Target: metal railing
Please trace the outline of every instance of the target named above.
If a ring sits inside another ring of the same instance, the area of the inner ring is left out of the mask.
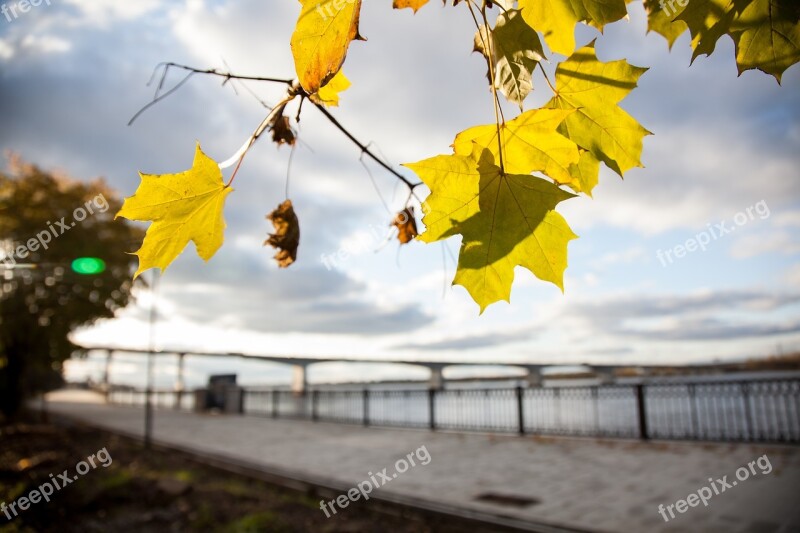
[[[193,411],[195,408],[195,398],[193,393],[189,391],[180,392],[173,390],[154,390],[152,393],[152,401],[154,406],[160,408],[180,409],[186,411]],[[146,399],[146,394],[145,390],[131,387],[121,386],[111,386],[106,392],[106,396],[109,403],[121,405],[125,405],[144,406]]]
[[[767,380],[661,383],[580,387],[547,387],[479,389],[408,390],[313,390],[305,394],[297,394],[287,390],[255,388],[243,389],[242,410],[244,414],[277,418],[292,418],[373,426],[523,434],[648,439],[787,443],[800,444],[800,378]],[[111,389],[108,399],[114,403],[143,404],[144,394],[140,391],[118,391]],[[156,395],[156,405],[176,408],[177,393],[160,390]],[[180,408],[190,410],[194,395],[184,392]]]

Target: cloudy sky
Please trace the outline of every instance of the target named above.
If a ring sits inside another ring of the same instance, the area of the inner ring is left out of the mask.
[[[596,44],[600,60],[622,59],[651,68],[622,106],[656,135],[645,139],[644,169],[632,170],[623,181],[605,169],[593,198],[572,199],[559,208],[580,238],[570,244],[565,294],[518,268],[511,302],[492,305],[482,316],[462,287],[450,287],[459,242],[402,247],[388,239],[389,210],[400,210],[406,195],[390,175],[369,163],[379,195],[353,146],[312,108],[304,109],[300,142],[291,169],[290,192],[303,227],[298,263],[280,272],[262,243],[271,226],[263,217],[284,199],[289,151],[263,141],[249,154],[227,201],[225,245],[206,266],[191,247],[166,271],[157,298],[159,314],[156,336],[159,347],[303,356],[348,356],[368,359],[580,363],[684,363],[761,356],[800,348],[800,66],[788,70],[780,87],[773,78],[753,70],[737,78],[732,43],[725,37],[711,58],[699,58],[691,68],[688,34],[669,51],[660,35],[646,35],[642,5],[633,2],[630,19],[609,26]],[[174,173],[190,167],[196,140],[214,159],[223,160],[233,154],[267,112],[249,91],[274,104],[283,89],[269,85],[221,86],[218,79],[197,77],[128,127],[129,118],[153,97],[153,88],[145,86],[157,62],[169,61],[263,76],[293,77],[289,40],[300,6],[295,1],[209,0],[119,2],[115,0],[52,0],[10,21],[0,17],[0,149],[14,151],[38,165],[87,179],[104,175],[123,197],[135,192],[139,172]],[[393,13],[388,0],[364,4],[361,31],[369,42],[352,45],[345,70],[353,85],[334,114],[395,166],[447,152],[457,131],[493,120],[483,62],[471,52],[474,29],[468,12],[432,2],[415,16],[408,10]],[[83,344],[143,347],[148,343],[147,310],[153,298],[142,292],[137,306],[75,336]],[[425,377],[425,370],[408,367],[328,364],[312,368],[311,380]],[[287,370],[252,364],[195,360],[190,378],[199,383],[207,372],[232,369],[251,382],[285,379]],[[668,261],[663,253],[704,232],[714,232],[707,249]],[[138,382],[142,371],[132,358],[114,367],[117,381]],[[531,108],[550,98],[544,82],[535,80],[536,91],[526,104]],[[91,362],[70,367],[72,377],[99,368]],[[580,44],[597,37],[595,30],[580,28]],[[168,382],[172,369],[162,364],[159,381]],[[330,261],[341,249],[350,251],[347,261]],[[720,223],[735,230],[718,236]],[[176,71],[166,83],[181,80]]]

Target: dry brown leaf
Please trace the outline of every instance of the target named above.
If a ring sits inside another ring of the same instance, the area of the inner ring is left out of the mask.
[[[409,207],[397,214],[392,224],[394,226],[398,229],[398,239],[401,244],[407,244],[413,240],[418,234],[415,217],[414,216],[413,207]]]
[[[280,146],[287,143],[290,146],[294,146],[296,141],[296,135],[291,127],[289,117],[281,116],[277,120],[272,128],[272,140]]]
[[[286,200],[275,210],[266,217],[271,221],[275,229],[275,233],[270,234],[264,245],[269,245],[279,250],[274,257],[278,263],[279,267],[286,268],[295,262],[300,239],[300,234],[299,221],[294,211],[291,200]]]

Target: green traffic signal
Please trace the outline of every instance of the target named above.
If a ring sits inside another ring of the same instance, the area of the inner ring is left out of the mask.
[[[106,264],[102,259],[90,257],[82,257],[74,260],[71,265],[72,270],[77,274],[86,275],[95,275],[100,274],[106,270]]]

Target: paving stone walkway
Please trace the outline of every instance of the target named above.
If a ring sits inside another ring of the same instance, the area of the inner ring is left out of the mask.
[[[305,421],[277,420],[240,416],[204,415],[159,409],[155,415],[154,438],[158,443],[259,465],[264,469],[344,487],[354,487],[385,469],[391,481],[374,490],[374,494],[405,501],[413,499],[535,523],[544,523],[592,531],[623,532],[678,531],[764,533],[800,532],[800,447],[765,445],[702,444],[524,437],[371,428]],[[114,431],[141,436],[143,428],[142,408],[104,405],[85,393],[59,392],[48,396],[48,411]],[[666,523],[659,513],[658,504],[671,505],[710,484],[710,477],[719,491],[723,475],[731,486],[713,497],[681,513],[674,507],[675,518]],[[413,456],[417,465],[399,475],[395,464],[423,446],[431,458],[427,465],[421,465],[426,453]],[[736,470],[766,454],[771,472],[763,459],[750,470],[746,480],[737,481]],[[358,506],[370,504],[361,499],[338,512],[358,512]],[[525,506],[519,499],[537,502]],[[499,498],[478,499],[488,494]]]

